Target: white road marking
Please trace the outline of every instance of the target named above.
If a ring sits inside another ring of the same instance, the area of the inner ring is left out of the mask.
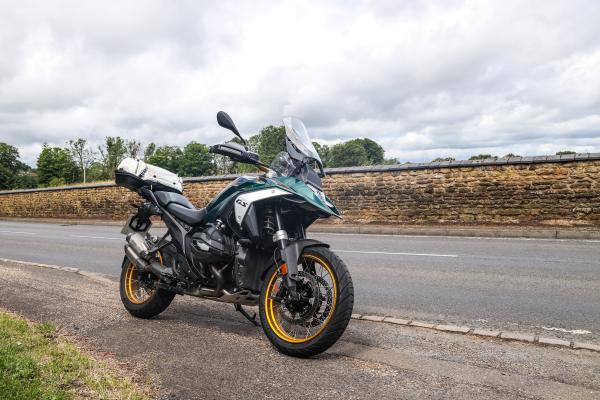
[[[443,254],[421,253],[397,252],[373,251],[362,251],[348,250],[344,250],[334,249],[335,252],[355,253],[366,254],[372,254],[395,255],[415,256],[430,257],[450,257],[454,258],[459,256],[458,255],[452,254]]]
[[[344,233],[322,232],[309,232],[308,236],[316,235],[327,236],[327,235],[334,236],[361,236],[384,237],[415,238],[434,238],[457,239],[477,239],[481,240],[522,241],[544,241],[567,242],[577,242],[596,243],[600,243],[600,240],[592,239],[575,239],[553,238],[535,238],[513,237],[497,237],[475,236],[445,235],[429,235],[407,234],[381,234],[359,233]]]
[[[591,334],[592,332],[590,331],[577,329],[573,330],[570,330],[562,328],[552,327],[548,327],[542,326],[541,328],[548,331],[556,331],[573,334],[576,335],[582,335]]]
[[[97,239],[114,240],[123,240],[123,238],[119,237],[110,237],[96,236],[78,235],[69,235],[70,237],[81,238]]]
[[[2,230],[0,233],[4,233],[19,234],[31,235],[35,235],[36,233],[31,232],[17,231]]]

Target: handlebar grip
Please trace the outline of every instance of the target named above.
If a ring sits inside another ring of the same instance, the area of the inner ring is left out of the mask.
[[[222,149],[221,149],[220,145],[214,145],[209,147],[209,152],[211,153],[223,155],[227,155],[229,154]]]

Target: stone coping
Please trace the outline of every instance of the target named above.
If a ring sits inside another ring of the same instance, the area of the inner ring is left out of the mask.
[[[449,168],[457,168],[487,166],[497,166],[527,164],[558,163],[562,163],[588,161],[596,161],[600,160],[600,153],[580,153],[576,154],[522,157],[496,158],[492,158],[480,160],[467,160],[445,161],[421,163],[411,163],[383,165],[331,168],[325,168],[326,174],[345,174],[375,172],[381,172],[404,171]],[[96,184],[26,189],[0,191],[1,195],[35,192],[69,190],[88,189],[116,187],[115,183],[105,183],[101,184]],[[226,180],[233,180],[241,174],[230,174],[226,175],[207,176],[183,178],[184,183],[189,182],[202,182]]]

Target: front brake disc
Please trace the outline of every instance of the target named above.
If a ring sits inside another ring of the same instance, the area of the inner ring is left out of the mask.
[[[290,323],[298,325],[303,325],[312,319],[322,303],[319,285],[314,276],[305,272],[301,271],[296,275],[300,278],[297,284],[297,289],[298,293],[309,294],[313,301],[312,304],[309,302],[301,302],[304,304],[294,304],[302,301],[297,301],[286,299],[281,303],[281,315],[284,320]]]

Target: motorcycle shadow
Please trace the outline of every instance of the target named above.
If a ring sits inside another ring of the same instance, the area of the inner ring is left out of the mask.
[[[233,304],[229,304],[214,302],[209,300],[187,299],[180,299],[176,298],[168,309],[160,315],[154,318],[154,320],[177,322],[204,328],[213,328],[225,333],[234,333],[246,336],[259,336],[263,333],[260,326],[255,326],[241,314],[235,311]],[[258,312],[258,307],[245,307],[245,310],[251,315]],[[259,319],[257,314],[257,321],[260,325]]]

